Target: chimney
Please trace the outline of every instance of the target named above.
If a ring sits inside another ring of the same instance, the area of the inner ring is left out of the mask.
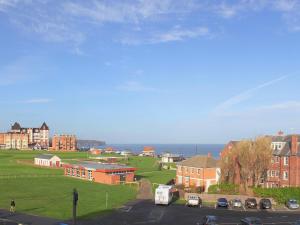
[[[211,158],[211,154],[212,153],[208,152],[207,157],[210,158]]]
[[[283,136],[284,134],[284,132],[280,130],[278,133],[278,136]]]
[[[298,139],[297,135],[292,135],[291,140],[291,151],[292,155],[296,155],[298,151]]]

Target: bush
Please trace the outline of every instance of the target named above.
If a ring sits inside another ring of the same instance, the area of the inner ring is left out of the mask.
[[[234,184],[222,183],[223,184],[211,185],[208,189],[208,193],[211,194],[227,194],[232,195],[239,194],[239,186]]]
[[[271,189],[263,188],[254,188],[253,190],[255,195],[259,197],[272,198],[278,203],[280,204],[284,204],[288,199],[295,199],[299,201],[300,203],[300,188],[292,188],[286,187],[288,188],[269,188]]]

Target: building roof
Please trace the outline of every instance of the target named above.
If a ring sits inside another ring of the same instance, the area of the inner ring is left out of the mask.
[[[34,158],[45,159],[49,160],[55,156],[56,155],[48,154],[42,154],[37,156]]]
[[[17,122],[15,122],[13,126],[10,128],[13,130],[20,130],[21,128],[20,124]]]
[[[175,158],[183,157],[181,155],[177,154],[168,153],[164,153],[163,152],[162,157]]]
[[[195,156],[186,160],[182,161],[183,162],[178,163],[178,165],[190,167],[201,168],[218,168],[219,166],[219,161],[215,159],[212,157],[207,156],[203,156],[199,155],[201,156]]]
[[[41,127],[40,129],[43,130],[49,130],[49,128],[45,122],[44,122]]]
[[[68,166],[77,167],[82,167],[91,170],[103,171],[112,170],[128,169],[135,170],[135,168],[124,165],[118,164],[101,163],[93,162],[89,162],[85,161],[87,162],[82,162],[70,165]]]

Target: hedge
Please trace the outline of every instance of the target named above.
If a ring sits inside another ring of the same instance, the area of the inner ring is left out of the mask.
[[[288,188],[269,188],[271,189],[263,188],[253,188],[253,191],[255,195],[259,197],[272,198],[278,203],[281,204],[285,204],[286,201],[290,199],[295,199],[299,201],[300,203],[300,188],[292,188],[286,187]]]
[[[208,193],[211,194],[225,194],[234,195],[239,194],[239,186],[234,184],[222,183],[223,184],[211,185],[208,189]]]

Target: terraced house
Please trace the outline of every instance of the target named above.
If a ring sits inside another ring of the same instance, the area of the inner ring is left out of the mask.
[[[176,183],[177,185],[181,185],[186,188],[195,187],[200,188],[204,191],[207,192],[210,185],[216,184],[219,182],[221,169],[220,168],[219,161],[215,159],[209,154],[206,156],[196,156],[183,161],[177,164]]]
[[[279,187],[300,187],[300,135],[285,135],[280,131],[277,135],[273,136],[266,136],[271,138],[272,142],[273,155],[270,168],[263,178],[261,178],[261,185],[266,188]],[[221,157],[225,156],[239,141],[232,141],[227,144],[225,148],[222,152]],[[236,165],[234,180],[234,183],[240,184],[240,178],[238,168]]]

